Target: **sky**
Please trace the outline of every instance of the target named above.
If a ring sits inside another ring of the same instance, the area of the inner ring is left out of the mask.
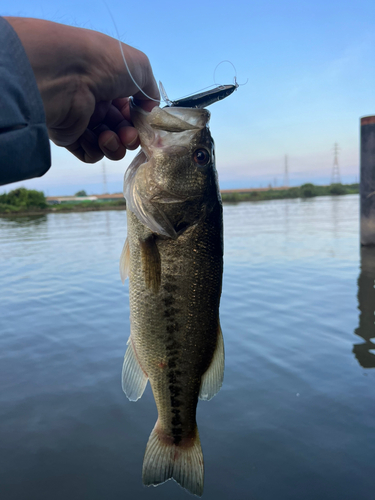
[[[306,182],[329,184],[331,178],[334,142],[339,144],[339,166],[343,182],[356,182],[359,177],[359,117],[375,114],[375,2],[371,0],[315,0],[309,3],[299,0],[219,1],[192,0],[188,2],[139,0],[136,4],[127,1],[105,0],[117,24],[116,29],[103,0],[67,0],[60,2],[53,0],[1,0],[0,14],[40,18],[99,31],[117,38],[118,31],[122,41],[148,54],[157,81],[161,80],[170,98],[174,99],[193,93],[214,83],[214,70],[219,62],[229,60],[235,67],[240,88],[228,98],[211,106],[211,132],[216,144],[216,155],[220,184],[223,189],[283,185],[284,163],[288,154],[289,185],[299,185]],[[105,160],[93,165],[83,164],[63,148],[51,145],[52,167],[44,177],[5,186],[6,191],[22,186],[42,190],[48,195],[73,194],[84,188],[88,193],[121,192],[124,173],[134,155],[130,153],[120,162]],[[223,63],[216,70],[216,83],[232,84],[235,72],[231,64]]]

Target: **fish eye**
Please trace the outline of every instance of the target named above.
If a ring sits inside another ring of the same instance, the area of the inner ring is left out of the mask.
[[[210,155],[206,149],[201,148],[196,150],[193,155],[194,162],[201,166],[204,166],[208,164],[210,160]]]

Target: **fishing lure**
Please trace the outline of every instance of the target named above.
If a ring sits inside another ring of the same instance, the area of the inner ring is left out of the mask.
[[[204,108],[229,96],[237,89],[239,85],[235,78],[235,83],[231,85],[220,85],[215,88],[189,96],[173,101],[169,99],[163,86],[159,80],[159,87],[160,93],[163,99],[167,103],[167,107]]]

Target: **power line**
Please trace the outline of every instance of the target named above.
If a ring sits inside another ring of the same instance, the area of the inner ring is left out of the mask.
[[[341,179],[339,165],[338,161],[339,149],[340,149],[337,143],[335,143],[333,153],[334,151],[334,160],[332,170],[331,180],[331,184],[341,184]]]

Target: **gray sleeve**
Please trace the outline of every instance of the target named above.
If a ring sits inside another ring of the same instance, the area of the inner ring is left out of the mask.
[[[51,164],[50,148],[43,105],[42,101],[31,66],[24,49],[16,33],[8,22],[0,16],[0,185],[42,176],[47,172]]]

